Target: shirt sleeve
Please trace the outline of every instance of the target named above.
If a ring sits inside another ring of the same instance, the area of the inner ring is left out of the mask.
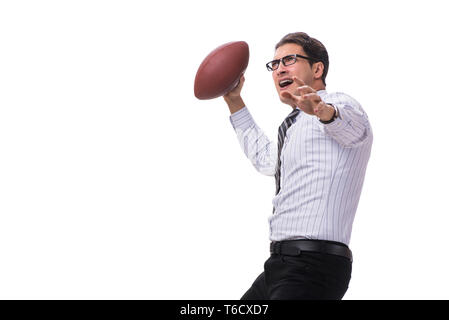
[[[367,116],[359,103],[351,97],[343,93],[333,93],[324,97],[323,102],[334,105],[338,109],[339,117],[329,124],[323,124],[324,128],[324,132],[336,140],[341,145],[348,148],[353,148],[358,147],[368,142],[372,137],[372,130]]]
[[[230,115],[230,121],[237,135],[238,140],[242,149],[257,171],[265,175],[274,176],[277,157],[277,152],[276,143],[272,142],[256,124],[246,106],[244,108]]]

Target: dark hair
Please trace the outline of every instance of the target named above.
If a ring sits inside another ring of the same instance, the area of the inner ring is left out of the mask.
[[[315,62],[322,62],[324,66],[322,77],[322,80],[325,86],[326,85],[325,80],[328,71],[329,65],[329,59],[327,51],[325,47],[321,42],[314,38],[310,37],[307,33],[301,32],[294,33],[290,33],[284,36],[275,46],[275,50],[281,46],[288,43],[293,43],[301,46],[308,57],[312,58],[314,61],[308,60],[311,67]]]

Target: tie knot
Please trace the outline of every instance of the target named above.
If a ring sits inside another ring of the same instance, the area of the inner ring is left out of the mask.
[[[289,114],[287,118],[292,119],[296,117],[296,116],[300,111],[301,110],[297,108],[295,109]]]
[[[282,127],[284,131],[288,129],[292,124],[293,123],[295,118],[298,114],[300,111],[299,109],[295,109],[287,116],[281,125],[280,128]],[[285,132],[284,133],[285,135]]]

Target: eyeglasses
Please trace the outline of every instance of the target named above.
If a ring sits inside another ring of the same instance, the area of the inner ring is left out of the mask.
[[[294,64],[297,60],[297,58],[301,58],[306,59],[312,61],[316,61],[318,60],[308,57],[297,54],[291,54],[293,55],[288,55],[280,59],[275,60],[271,61],[266,64],[268,71],[272,71],[277,70],[279,66],[281,61],[284,66],[286,66]]]

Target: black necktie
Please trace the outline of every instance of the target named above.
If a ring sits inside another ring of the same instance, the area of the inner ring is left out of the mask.
[[[295,109],[290,113],[280,126],[278,132],[278,156],[275,175],[276,185],[276,195],[279,193],[280,189],[280,167],[281,163],[280,159],[281,151],[283,146],[286,133],[288,129],[292,124],[300,111],[299,109]]]

